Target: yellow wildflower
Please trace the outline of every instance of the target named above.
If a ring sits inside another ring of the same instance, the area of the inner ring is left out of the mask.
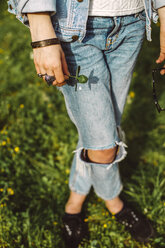
[[[19,147],[15,147],[14,150],[15,152],[19,152],[20,148]]]
[[[1,204],[0,207],[3,208],[4,204]]]
[[[88,218],[87,218],[83,220],[85,221],[83,222],[88,222]]]
[[[68,170],[67,168],[65,171],[66,174],[69,174],[70,172],[69,168]]]
[[[7,144],[6,141],[2,141],[2,146],[5,146]]]
[[[112,215],[112,219],[115,219],[115,217],[116,216]]]
[[[134,98],[135,96],[135,92],[131,91],[129,94],[131,98]]]
[[[105,225],[102,227],[107,228],[107,224],[103,224]]]
[[[10,195],[14,195],[14,190],[12,188],[8,188],[7,190]]]
[[[164,208],[165,206],[165,201],[164,203]]]
[[[52,223],[55,225],[59,224],[55,221]]]
[[[2,188],[0,188],[0,192],[3,192],[5,190]]]
[[[24,109],[22,108],[24,108],[24,104],[20,104],[20,108]]]
[[[2,129],[1,132],[1,134],[7,134],[8,132],[4,129]]]

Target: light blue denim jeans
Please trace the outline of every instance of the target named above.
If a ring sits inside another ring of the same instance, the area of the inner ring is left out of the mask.
[[[80,72],[88,77],[87,83],[83,84],[78,84],[77,90],[75,90],[75,81],[71,80],[65,85],[58,89],[63,93],[67,110],[70,118],[77,128],[79,136],[79,140],[72,163],[69,184],[71,190],[79,194],[87,195],[92,185],[98,196],[105,200],[109,200],[114,198],[119,195],[123,187],[120,177],[118,164],[126,155],[125,144],[121,139],[118,131],[120,124],[122,114],[129,88],[134,67],[138,55],[142,44],[145,32],[145,11],[137,14],[120,17],[88,17],[86,36],[84,38],[82,42],[62,42],[62,47],[65,54],[69,69],[71,75],[76,75],[76,70],[79,65],[81,67]],[[119,151],[113,163],[107,164],[103,164],[84,162],[80,156],[82,149],[87,149],[100,150],[112,148],[118,144],[119,146]],[[56,30],[55,24],[54,29]]]

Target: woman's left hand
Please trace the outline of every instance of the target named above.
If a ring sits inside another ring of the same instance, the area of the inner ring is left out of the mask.
[[[165,61],[165,7],[161,7],[163,8],[158,9],[158,11],[160,22],[160,54],[157,60],[156,59],[156,63],[163,63],[161,62]],[[165,74],[165,70],[163,70],[162,74]]]

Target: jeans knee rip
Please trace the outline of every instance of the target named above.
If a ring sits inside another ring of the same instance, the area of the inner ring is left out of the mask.
[[[119,141],[114,142],[119,146],[119,148],[116,156],[114,161],[111,163],[105,164],[101,164],[97,163],[87,162],[83,160],[82,161],[81,155],[82,149],[87,149],[83,147],[78,148],[78,149],[74,151],[72,151],[76,153],[76,170],[80,175],[84,177],[88,174],[89,177],[91,174],[91,166],[98,166],[105,167],[105,169],[109,170],[114,164],[119,162],[123,160],[126,157],[127,153],[126,149],[124,149],[128,147],[127,146],[123,141],[117,142]],[[99,148],[98,149],[99,151]]]

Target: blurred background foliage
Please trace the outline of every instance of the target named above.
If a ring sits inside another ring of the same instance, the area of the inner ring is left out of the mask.
[[[30,44],[30,34],[28,29],[17,20],[14,15],[8,14],[6,2],[1,0],[0,5],[0,247],[21,248],[41,248],[64,247],[61,231],[62,224],[61,220],[64,210],[65,203],[69,194],[68,181],[70,166],[77,141],[77,132],[75,127],[68,118],[62,94],[54,87],[47,87],[45,83],[37,77],[33,61],[33,56]],[[132,203],[152,221],[157,234],[151,244],[140,244],[134,241],[121,225],[117,224],[114,218],[107,212],[102,200],[96,196],[92,189],[85,204],[91,237],[89,241],[84,241],[81,247],[90,248],[101,248],[106,247],[119,248],[130,247],[134,248],[165,247],[165,154],[165,113],[157,114],[152,97],[152,85],[151,70],[155,65],[155,61],[159,54],[159,24],[153,26],[152,43],[145,41],[136,66],[123,117],[122,126],[126,133],[128,148],[128,156],[120,165],[121,174],[124,185],[122,196]],[[161,91],[161,102],[165,102],[165,90]]]

